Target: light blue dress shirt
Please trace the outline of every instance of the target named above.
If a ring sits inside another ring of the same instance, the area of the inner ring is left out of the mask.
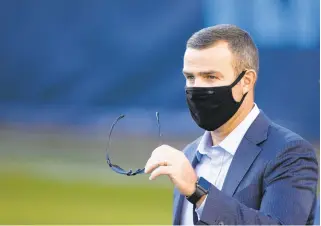
[[[199,163],[196,167],[196,172],[199,177],[203,177],[220,190],[222,189],[224,182],[226,176],[234,155],[238,147],[246,132],[258,115],[259,115],[260,111],[255,104],[252,110],[242,122],[221,142],[217,145],[213,146],[210,132],[208,131],[205,132],[201,140],[197,149],[201,158]],[[184,225],[193,225],[193,205],[185,199],[183,204],[181,224]],[[202,212],[206,201],[206,198],[200,207],[196,209],[196,212],[199,218],[200,218]]]

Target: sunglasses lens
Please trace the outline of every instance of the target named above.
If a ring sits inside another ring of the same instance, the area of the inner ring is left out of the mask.
[[[109,134],[108,141],[108,145],[106,151],[106,159],[108,164],[113,171],[119,174],[121,174],[129,176],[133,176],[139,174],[141,174],[145,172],[145,168],[141,169],[139,169],[134,172],[132,170],[126,171],[119,166],[111,163],[108,153],[109,146],[111,139],[112,132],[114,127],[120,119],[124,118],[126,116],[124,115],[120,115],[115,121],[112,126]],[[156,116],[157,122],[159,139],[161,139],[160,125],[159,118],[159,114],[160,113],[156,112]],[[161,140],[160,141],[161,143]]]
[[[113,165],[112,164],[111,169],[117,173],[122,174],[126,174],[129,172],[127,172],[118,166],[117,165]]]

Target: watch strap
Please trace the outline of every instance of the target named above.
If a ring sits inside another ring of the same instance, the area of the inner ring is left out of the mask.
[[[207,194],[210,187],[210,183],[205,179],[202,177],[200,177],[197,182],[196,184],[196,188],[195,192],[191,195],[186,197],[187,200],[193,204],[196,204],[201,198],[202,197]]]

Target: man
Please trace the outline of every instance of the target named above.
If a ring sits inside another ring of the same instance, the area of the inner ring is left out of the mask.
[[[259,68],[258,51],[249,34],[234,25],[219,25],[200,30],[188,40],[184,60],[183,72],[186,78],[186,99],[192,117],[199,127],[205,130],[205,134],[187,146],[183,152],[166,145],[156,148],[145,166],[145,173],[151,173],[150,180],[162,175],[167,175],[175,186],[174,199],[173,224],[211,224],[245,225],[250,224],[285,224],[289,225],[298,224],[303,225],[313,223],[318,177],[318,163],[312,146],[298,135],[274,123],[260,110],[254,101],[254,89]]]

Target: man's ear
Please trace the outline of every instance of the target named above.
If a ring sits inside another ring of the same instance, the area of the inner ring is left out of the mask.
[[[247,70],[242,80],[243,94],[244,96],[244,94],[249,92],[249,91],[253,90],[257,79],[257,75],[256,71],[251,69],[252,70]]]

